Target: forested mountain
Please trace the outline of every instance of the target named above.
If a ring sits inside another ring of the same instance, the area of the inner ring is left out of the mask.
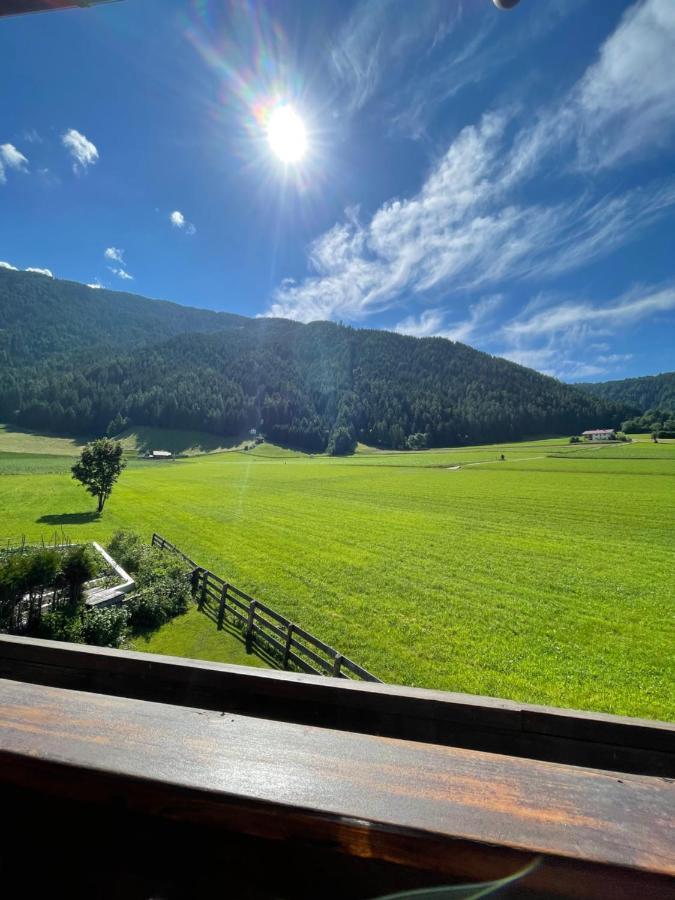
[[[58,353],[87,352],[105,345],[115,348],[125,348],[190,332],[205,332],[238,327],[249,320],[239,316],[186,307],[165,301],[151,300],[127,293],[91,288],[79,283],[54,279],[44,275],[0,268],[0,364],[15,366],[33,365]]]
[[[327,322],[305,324],[279,319],[252,319],[198,310],[23,273],[0,271],[0,416],[0,420],[61,432],[116,432],[127,424],[197,429],[230,436],[256,426],[270,439],[314,451],[348,452],[357,440],[385,447],[434,446],[513,439],[550,433],[574,433],[589,427],[616,426],[634,409],[607,402],[524,367],[441,338],[412,338],[389,332],[357,329]]]
[[[624,403],[634,407],[641,413],[654,409],[658,409],[675,413],[675,372],[670,372],[657,375],[640,377],[597,383],[588,383],[576,385],[580,388],[602,399],[618,403]]]

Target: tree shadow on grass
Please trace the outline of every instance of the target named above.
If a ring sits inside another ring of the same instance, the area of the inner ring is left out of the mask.
[[[44,515],[35,521],[41,524],[58,525],[72,525],[85,524],[96,521],[100,518],[100,514],[96,511],[89,511],[85,512],[56,514]]]

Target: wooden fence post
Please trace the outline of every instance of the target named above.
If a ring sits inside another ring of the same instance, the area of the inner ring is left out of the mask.
[[[218,630],[222,630],[223,626],[225,613],[227,596],[228,584],[224,583],[222,590],[219,605],[218,617],[217,626]]]
[[[338,653],[335,657],[333,662],[333,666],[332,677],[340,677],[340,672],[343,656]]]
[[[200,597],[199,606],[201,611],[206,603],[207,595],[207,586],[208,574],[207,570],[202,569],[201,572],[202,581]]]
[[[289,655],[291,651],[291,645],[292,635],[294,624],[289,622],[287,628],[287,633],[283,657],[283,666],[285,670],[288,666]]]
[[[257,603],[254,599],[249,606],[247,626],[246,633],[246,638],[247,642],[251,641],[253,636],[254,622],[254,616]]]
[[[199,585],[200,569],[201,568],[197,567],[191,572],[191,588],[193,599],[197,594]]]

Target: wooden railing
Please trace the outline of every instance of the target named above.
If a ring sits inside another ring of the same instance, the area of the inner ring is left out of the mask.
[[[269,653],[275,662],[284,669],[295,669],[307,673],[374,682],[381,682],[375,676],[266,604],[255,599],[205,568],[201,567],[169,541],[154,532],[152,539],[152,546],[171,552],[182,558],[193,571],[192,580],[193,593],[201,610],[213,618],[220,631],[228,620],[240,629],[247,642],[254,643]]]
[[[675,807],[675,728],[671,725],[459,695],[0,635],[0,801],[10,828],[2,846],[3,875],[16,873],[24,896],[157,896],[214,896],[226,875],[232,895],[303,900],[376,897],[399,890],[459,882],[481,882],[521,873],[516,896],[529,900],[551,897],[623,900],[673,898],[675,863],[672,812]],[[106,878],[101,878],[100,855],[85,854],[76,868],[63,862],[73,845],[84,846],[93,835],[107,847],[117,847],[120,835],[130,838],[107,861]],[[24,838],[37,821],[49,839],[40,846],[41,866],[35,866],[35,846]],[[484,896],[484,885],[475,885],[473,896]]]

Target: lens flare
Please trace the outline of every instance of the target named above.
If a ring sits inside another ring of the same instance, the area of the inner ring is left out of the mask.
[[[279,159],[286,164],[292,164],[301,160],[305,155],[307,148],[307,137],[304,123],[292,106],[288,105],[283,105],[278,107],[271,112],[267,126],[267,139],[272,150]]]

